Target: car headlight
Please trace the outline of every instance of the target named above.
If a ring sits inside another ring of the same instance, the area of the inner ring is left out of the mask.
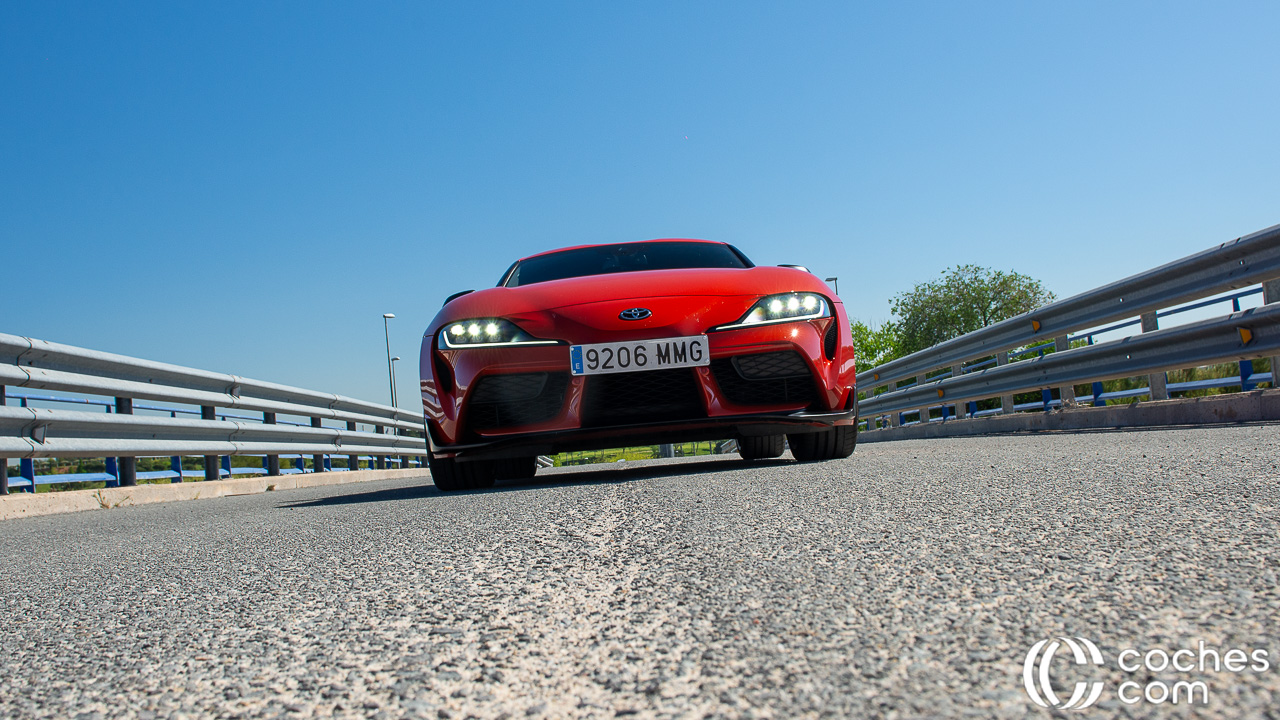
[[[438,348],[446,349],[510,346],[515,345],[555,345],[560,343],[553,340],[544,340],[531,336],[513,323],[500,318],[478,318],[450,323],[444,326],[439,335]]]
[[[713,330],[722,330],[786,322],[790,322],[830,316],[828,303],[823,296],[812,293],[783,293],[764,297],[757,301],[745,315],[734,323],[713,328]]]

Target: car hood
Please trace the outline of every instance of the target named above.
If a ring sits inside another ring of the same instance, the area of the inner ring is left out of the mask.
[[[673,314],[684,312],[697,315],[696,324],[702,325],[734,322],[758,296],[782,292],[807,291],[831,295],[826,285],[813,275],[793,268],[757,267],[742,269],[687,269],[617,273],[564,279],[511,288],[499,287],[482,290],[456,298],[445,305],[432,322],[427,333],[432,334],[443,324],[462,319],[488,317],[507,317],[529,327],[559,318],[602,329],[654,327],[669,321]],[[628,322],[619,320],[616,313],[631,307],[649,307],[656,316],[650,321]],[[701,302],[688,302],[695,297],[706,298]]]
[[[795,291],[830,293],[825,285],[813,275],[796,269],[777,267],[757,267],[744,269],[688,269],[616,273],[564,279],[511,288],[490,288],[461,296],[446,304],[440,314],[449,320],[467,317],[486,317],[507,313],[558,309],[570,306],[612,300],[683,296],[714,296],[718,297],[756,295]]]

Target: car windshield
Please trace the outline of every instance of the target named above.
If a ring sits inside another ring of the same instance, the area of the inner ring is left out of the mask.
[[[517,263],[508,273],[501,286],[513,287],[561,279],[612,273],[657,270],[704,268],[747,268],[753,266],[748,259],[733,247],[720,243],[692,242],[653,242],[579,248],[550,253],[529,258]]]

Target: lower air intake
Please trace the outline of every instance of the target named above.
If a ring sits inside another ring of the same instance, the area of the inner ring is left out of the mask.
[[[664,370],[587,376],[583,404],[583,427],[598,427],[696,418],[705,416],[705,410],[693,369],[679,368]]]
[[[468,425],[473,430],[481,430],[513,427],[547,421],[557,416],[562,408],[569,377],[568,373],[523,373],[517,374],[492,375],[481,378],[472,393],[468,406]]]
[[[811,371],[800,355],[794,351],[782,351],[715,359],[711,363],[711,370],[724,396],[732,403],[742,405],[773,405],[784,404],[807,405],[815,401],[817,396]]]

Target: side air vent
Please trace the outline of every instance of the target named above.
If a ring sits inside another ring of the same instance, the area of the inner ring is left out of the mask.
[[[435,378],[440,392],[447,393],[452,393],[454,389],[452,370],[445,360],[433,351],[432,358]]]

